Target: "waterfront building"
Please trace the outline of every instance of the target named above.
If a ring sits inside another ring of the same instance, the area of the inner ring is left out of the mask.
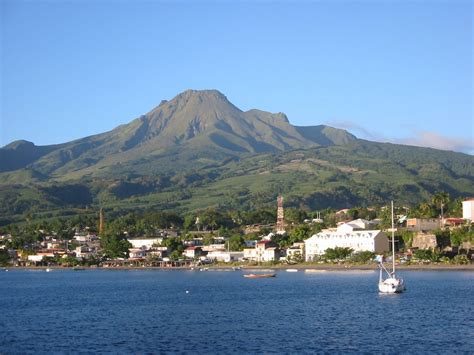
[[[94,247],[92,247],[83,245],[81,246],[77,246],[75,249],[75,254],[77,258],[83,258],[87,259],[87,258],[96,256],[97,254],[97,249]]]
[[[144,258],[148,255],[148,251],[146,248],[142,247],[143,248],[130,248],[129,251],[129,258],[132,259],[140,259]]]
[[[335,230],[329,230],[323,231],[314,235],[305,241],[305,258],[307,261],[311,261],[316,257],[324,254],[327,249],[329,248],[333,249],[337,247],[347,247],[352,249],[356,252],[363,251],[370,251],[376,253],[381,253],[389,251],[389,240],[386,234],[380,230],[356,230],[348,231],[346,226],[342,225]]]
[[[244,258],[251,261],[262,262],[278,260],[280,256],[280,252],[278,248],[277,244],[272,241],[266,240],[261,241],[257,242],[255,248],[244,248]]]
[[[184,250],[183,254],[185,257],[193,259],[193,258],[198,257],[199,257],[205,254],[203,251],[204,250],[200,247],[194,246],[190,246]]]
[[[304,256],[304,251],[305,243],[303,242],[298,242],[300,243],[295,243],[290,247],[286,249],[286,256],[290,258],[294,257],[298,255]]]
[[[224,262],[228,262],[241,261],[244,257],[244,252],[236,251],[222,251],[216,250],[214,251],[210,251],[207,255],[207,259],[211,260],[215,260]]]

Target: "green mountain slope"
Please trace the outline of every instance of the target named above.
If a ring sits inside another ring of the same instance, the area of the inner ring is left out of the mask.
[[[120,126],[111,131],[55,146],[36,147],[31,143],[22,152],[22,158],[18,159],[19,150],[8,146],[0,149],[0,165],[3,171],[9,171],[25,168],[31,168],[43,174],[61,178],[77,178],[83,176],[103,176],[105,171],[115,171],[124,165],[136,167],[151,160],[160,160],[164,157],[179,156],[176,160],[184,167],[198,168],[225,158],[265,152],[275,152],[319,146],[328,146],[357,139],[345,131],[326,127],[309,127],[315,134],[302,134],[301,128],[292,126],[283,113],[273,114],[258,110],[242,111],[229,102],[223,94],[214,90],[195,91],[187,90],[170,101],[165,101],[148,113],[125,125]],[[162,171],[161,165],[156,171]]]
[[[29,142],[19,141],[0,149],[0,225],[24,220],[28,216],[43,218],[80,213],[90,213],[101,206],[111,213],[134,212],[150,209],[170,209],[183,213],[210,207],[222,209],[249,209],[273,205],[278,194],[285,194],[285,205],[315,210],[328,207],[339,208],[361,205],[367,206],[382,205],[392,198],[401,204],[419,203],[438,191],[447,191],[452,198],[470,196],[474,193],[474,158],[469,155],[432,149],[371,142],[358,139],[345,131],[325,126],[302,127],[292,126],[284,114],[273,114],[257,110],[242,112],[217,91],[186,91],[170,101],[163,102],[149,113],[111,131],[55,146],[38,147]]]

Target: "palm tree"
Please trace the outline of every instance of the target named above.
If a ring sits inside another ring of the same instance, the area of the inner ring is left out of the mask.
[[[443,217],[444,219],[443,212],[444,212],[443,209],[445,205],[449,203],[450,199],[449,195],[447,192],[441,191],[443,192],[438,192],[433,196],[432,200],[433,204],[437,207],[439,206],[441,211],[441,225],[443,222]]]
[[[431,217],[431,210],[432,208],[428,203],[424,202],[419,205],[418,209],[420,213],[421,217]]]

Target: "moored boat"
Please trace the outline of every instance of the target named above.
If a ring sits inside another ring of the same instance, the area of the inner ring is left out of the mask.
[[[271,278],[276,276],[276,274],[274,273],[259,274],[255,274],[251,273],[252,274],[244,274],[243,276],[246,278]]]
[[[397,277],[395,267],[395,248],[394,235],[395,227],[394,229],[393,208],[393,200],[391,203],[392,226],[391,230],[392,248],[392,271],[387,270],[383,263],[383,258],[382,256],[378,259],[379,263],[379,267],[380,271],[378,288],[380,293],[388,294],[401,293],[406,289],[404,281],[402,278]],[[386,273],[388,277],[384,279],[383,274]]]

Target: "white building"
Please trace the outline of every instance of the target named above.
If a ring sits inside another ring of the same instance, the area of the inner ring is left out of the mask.
[[[73,238],[75,240],[78,242],[83,243],[91,242],[93,240],[97,239],[97,236],[93,234],[87,233],[76,233]]]
[[[474,198],[472,198],[462,202],[463,212],[463,218],[468,220],[473,223],[474,219]]]
[[[244,257],[244,252],[228,251],[219,251],[215,250],[217,251],[211,251],[207,254],[207,258],[211,260],[215,260],[219,261],[228,262],[241,261]]]
[[[323,255],[328,248],[333,249],[337,247],[347,247],[352,249],[356,252],[363,251],[370,251],[376,253],[382,253],[389,250],[389,240],[385,233],[380,230],[360,230],[348,232],[342,226],[335,231],[325,231],[314,235],[305,241],[305,259],[309,261],[313,260],[315,256]]]
[[[98,255],[97,254],[97,252],[95,248],[86,246],[77,246],[75,249],[75,251],[76,257],[85,258],[86,258]]]
[[[303,242],[304,243],[298,242],[300,243],[294,243],[291,247],[287,248],[286,253],[287,257],[291,257],[290,258],[297,256],[295,255],[299,255],[303,256],[304,255],[304,251],[305,243]]]
[[[130,248],[129,251],[129,258],[132,259],[136,259],[145,258],[148,254],[148,252],[146,248]]]
[[[261,262],[277,260],[279,259],[279,250],[277,246],[274,242],[266,240],[262,240],[257,243],[255,248],[244,248],[244,258],[252,261]]]
[[[192,246],[187,248],[186,248],[183,253],[184,256],[188,258],[194,258],[203,255],[203,249],[200,247]]]
[[[154,237],[156,238],[151,238],[131,239],[127,239],[132,245],[133,248],[144,248],[149,249],[154,245],[160,245],[163,240],[163,238],[158,238]]]
[[[349,232],[350,232],[357,230],[362,230],[369,229],[372,224],[370,221],[363,219],[357,219],[350,222],[342,224],[338,227],[338,230]]]

